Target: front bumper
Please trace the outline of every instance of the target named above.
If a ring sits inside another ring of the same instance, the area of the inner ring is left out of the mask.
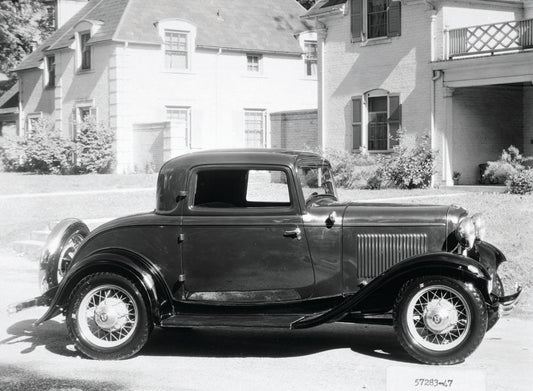
[[[510,295],[502,296],[498,296],[491,294],[492,300],[493,298],[492,308],[497,311],[501,316],[505,316],[511,313],[514,308],[519,301],[522,290],[521,286],[517,285],[515,293]]]

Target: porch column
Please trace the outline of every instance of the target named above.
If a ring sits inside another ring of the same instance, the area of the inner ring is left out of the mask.
[[[454,156],[453,157],[454,133],[453,110],[453,95],[455,90],[453,88],[443,87],[444,112],[446,124],[445,130],[442,135],[443,156],[442,159],[442,179],[443,185],[449,186],[453,186],[453,175],[452,168]]]

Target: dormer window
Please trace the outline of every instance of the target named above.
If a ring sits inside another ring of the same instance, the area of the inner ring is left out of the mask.
[[[317,62],[318,58],[317,41],[307,41],[307,39],[304,43],[305,55],[305,66],[306,76],[313,77],[317,77]]]
[[[189,69],[189,33],[184,31],[169,30],[165,30],[165,68],[172,70],[185,70]]]
[[[81,33],[80,36],[80,41],[81,63],[81,69],[91,69],[91,49],[89,45],[87,43],[91,37],[91,33]]]
[[[247,72],[252,73],[261,73],[261,64],[262,56],[258,54],[247,54]]]
[[[55,87],[55,57],[54,55],[50,55],[45,57],[45,67],[44,74],[45,80],[44,80],[46,88],[47,87]]]

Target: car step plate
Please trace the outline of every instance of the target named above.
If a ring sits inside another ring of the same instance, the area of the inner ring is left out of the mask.
[[[307,314],[283,314],[279,315],[265,314],[193,314],[181,313],[166,319],[161,322],[161,327],[240,327],[273,328],[290,328],[291,323],[305,316]]]

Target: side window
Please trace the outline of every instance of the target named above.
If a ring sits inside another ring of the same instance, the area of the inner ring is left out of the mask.
[[[198,208],[268,208],[291,207],[289,189],[285,172],[280,170],[251,170],[234,168],[236,169],[212,169],[202,170],[197,173],[193,207]]]

